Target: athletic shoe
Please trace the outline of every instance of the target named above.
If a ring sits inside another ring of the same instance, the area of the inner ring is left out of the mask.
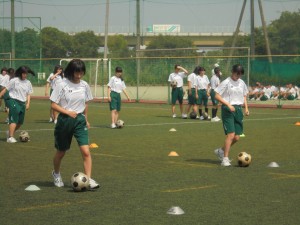
[[[16,143],[18,141],[13,137],[9,137],[8,139],[7,137],[7,142],[10,143]]]
[[[100,187],[100,186],[96,181],[91,178],[89,178],[89,185],[90,189],[96,189]]]
[[[57,118],[55,121],[54,119],[54,124],[58,123],[57,122]]]
[[[54,185],[57,187],[63,187],[64,185],[64,184],[60,175],[61,174],[57,175],[59,176],[55,175],[54,171],[52,171],[52,175],[54,180]]]
[[[173,114],[172,117],[175,118],[176,118],[176,114]]]
[[[52,123],[53,121],[53,120],[50,116],[49,123]]]
[[[221,166],[227,167],[232,165],[231,164],[230,161],[228,157],[224,157],[221,163]]]
[[[219,122],[221,119],[220,120],[217,116],[213,118],[212,117],[211,122]]]
[[[224,152],[222,148],[217,148],[219,149],[215,149],[214,152],[221,162],[223,160],[224,156]]]
[[[182,118],[185,119],[187,119],[187,114],[182,114]]]
[[[196,118],[197,119],[201,118],[197,115]]]
[[[207,120],[211,120],[211,118],[208,114]]]
[[[204,117],[202,116],[201,115],[199,119],[201,120],[204,120]]]
[[[113,129],[117,128],[116,124],[112,123],[111,126],[112,130]]]

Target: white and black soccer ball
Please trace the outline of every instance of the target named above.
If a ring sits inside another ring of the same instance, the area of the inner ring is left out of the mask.
[[[174,80],[170,82],[170,84],[172,88],[176,88],[177,86],[177,82],[178,81]]]
[[[116,123],[117,128],[123,128],[125,124],[126,123],[122,120],[118,120]]]
[[[248,167],[250,164],[252,159],[251,155],[245,152],[240,152],[238,155],[238,166],[243,167]]]
[[[197,113],[193,111],[189,114],[191,120],[192,119],[196,119],[197,117]]]
[[[19,136],[19,140],[22,142],[28,142],[30,139],[29,133],[26,131],[21,131]]]
[[[71,180],[71,185],[73,189],[75,192],[79,192],[88,190],[89,186],[89,180],[88,176],[81,172],[76,172],[76,173],[72,175]]]

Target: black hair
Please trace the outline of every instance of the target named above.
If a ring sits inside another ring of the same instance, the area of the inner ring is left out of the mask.
[[[201,67],[200,66],[196,66],[193,72],[195,74],[200,74],[200,69]]]
[[[15,70],[13,68],[9,68],[8,67],[7,72],[10,77],[13,77],[15,73]]]
[[[122,72],[123,71],[121,67],[117,66],[115,69],[115,72]]]
[[[33,71],[27,66],[20,66],[15,72],[15,77],[19,77],[20,79],[22,78],[22,74],[24,73],[28,74],[28,73],[33,75],[34,77],[35,75],[34,71]]]
[[[64,74],[67,79],[72,80],[73,80],[74,76],[74,73],[77,72],[83,72],[84,75],[86,71],[85,63],[82,60],[78,59],[74,59],[70,61],[65,69]]]
[[[205,68],[203,67],[199,67],[199,72],[204,71],[205,71]]]
[[[1,70],[1,75],[3,71],[7,71],[7,68],[5,67],[4,66]]]
[[[220,68],[219,67],[215,67],[217,68],[214,68],[214,73],[216,74],[220,72]]]
[[[181,65],[178,64],[175,64],[174,69],[178,69],[176,68]]]
[[[63,67],[61,65],[57,65],[54,67],[53,74],[56,74],[59,69],[63,70]],[[62,72],[60,75],[62,76]]]
[[[243,75],[244,73],[244,67],[243,69],[242,65],[238,64],[234,64],[236,65],[233,65],[232,69],[232,73],[237,73],[237,75]]]

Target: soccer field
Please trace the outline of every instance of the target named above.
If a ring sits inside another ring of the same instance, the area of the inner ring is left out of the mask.
[[[214,123],[206,121],[175,119],[171,118],[171,109],[170,105],[148,104],[123,104],[120,118],[125,121],[125,127],[121,129],[110,129],[110,113],[107,103],[89,103],[90,143],[96,143],[100,148],[91,149],[93,160],[93,178],[101,184],[101,188],[96,191],[77,193],[73,192],[69,182],[72,174],[78,171],[83,171],[81,155],[74,139],[72,147],[63,160],[61,172],[66,187],[60,188],[54,187],[51,173],[54,148],[53,124],[48,124],[50,103],[46,100],[32,100],[31,107],[27,114],[22,129],[27,130],[31,137],[31,142],[11,144],[6,143],[5,132],[8,125],[0,123],[1,187],[0,191],[1,197],[1,225],[36,225],[59,224],[120,225],[213,224],[232,225],[237,224],[266,225],[299,224],[300,218],[299,209],[300,191],[300,143],[299,138],[300,126],[294,126],[295,122],[300,121],[300,111],[291,109],[250,109],[250,116],[244,119],[245,135],[231,151],[230,156],[233,167],[223,168],[212,151],[222,145],[225,138],[221,123]],[[252,164],[247,168],[237,167],[236,155],[243,150],[252,155]],[[166,212],[173,206],[178,206],[186,212],[182,215],[170,215]],[[41,191],[24,191],[30,185],[37,185]],[[267,167],[270,162],[277,162],[280,167],[276,168]],[[167,155],[172,151],[176,151],[179,156],[175,158]],[[5,114],[0,112],[0,120],[5,121]],[[175,128],[177,132],[170,132],[170,128]]]

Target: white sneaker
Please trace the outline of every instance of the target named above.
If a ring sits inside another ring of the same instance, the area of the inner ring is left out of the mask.
[[[100,187],[100,186],[96,181],[91,178],[89,178],[89,185],[90,189],[96,189]]]
[[[54,180],[54,185],[57,187],[63,187],[64,185],[64,184],[60,175],[61,174],[57,175],[59,176],[55,175],[54,171],[52,171],[52,175]]]
[[[9,137],[8,139],[7,137],[7,142],[10,143],[16,143],[18,141],[13,137]]]
[[[176,118],[176,114],[173,114],[172,117],[175,118]]]
[[[55,121],[54,119],[54,124],[58,123],[57,122],[57,118]]]
[[[219,122],[221,120],[215,117],[211,119],[211,122]]]
[[[204,120],[204,117],[202,116],[201,115],[199,119],[201,120]]]
[[[49,123],[52,123],[53,121],[53,120],[50,116]]]
[[[201,118],[197,115],[196,118],[197,119]]]
[[[111,126],[112,130],[113,129],[117,128],[116,124],[112,123]]]
[[[222,148],[217,148],[219,149],[215,149],[214,152],[221,162],[223,160],[224,156],[224,152]]]
[[[227,167],[232,165],[231,164],[230,161],[228,157],[224,157],[221,163],[221,166]]]
[[[182,118],[185,119],[187,119],[187,114],[182,114]]]

